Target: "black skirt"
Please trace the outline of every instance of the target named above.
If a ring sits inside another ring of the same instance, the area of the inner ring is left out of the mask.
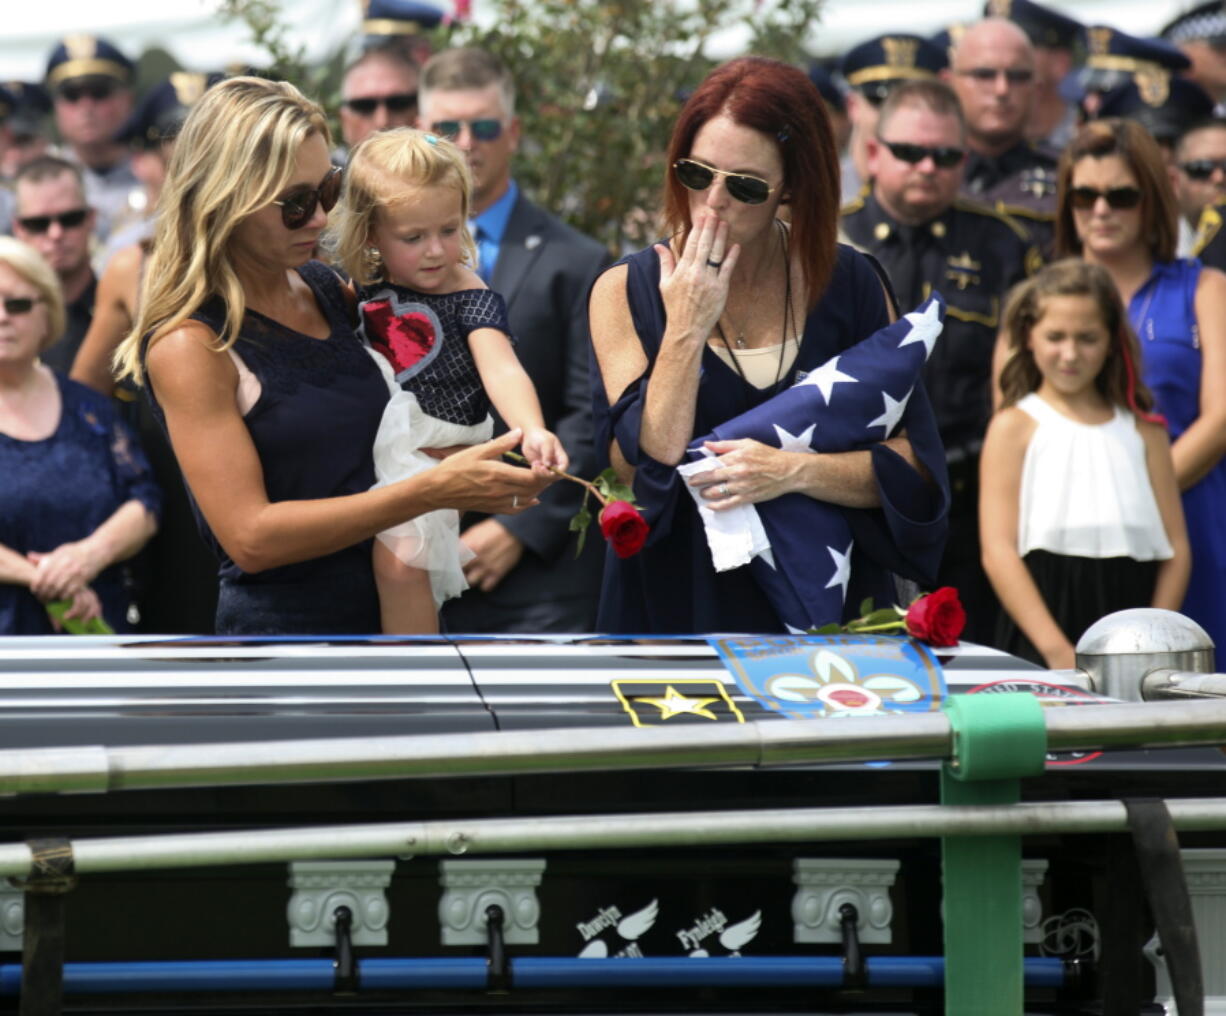
[[[1151,606],[1159,561],[1138,561],[1129,557],[1089,558],[1060,555],[1041,550],[1034,550],[1027,554],[1024,561],[1047,607],[1070,642],[1075,646],[1084,631],[1103,616],[1120,610]],[[999,648],[1043,666],[1045,661],[1007,612],[1002,610],[998,620],[995,643]]]

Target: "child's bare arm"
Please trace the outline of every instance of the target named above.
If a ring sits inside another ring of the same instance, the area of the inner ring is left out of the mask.
[[[531,380],[519,361],[508,336],[496,328],[477,328],[469,334],[469,346],[484,387],[497,411],[509,427],[523,429],[522,445],[525,456],[532,462],[564,470],[568,464],[568,457],[557,437],[545,428],[540,404]]]

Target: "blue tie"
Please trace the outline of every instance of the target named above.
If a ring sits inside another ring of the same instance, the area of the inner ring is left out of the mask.
[[[478,261],[477,272],[483,281],[490,284],[496,257],[497,248],[486,231],[480,225],[476,225],[473,230],[475,242],[477,247]]]

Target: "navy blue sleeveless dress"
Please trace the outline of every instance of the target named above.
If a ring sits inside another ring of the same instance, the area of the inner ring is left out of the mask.
[[[648,361],[647,370],[610,405],[595,357],[591,367],[596,447],[608,467],[608,450],[613,439],[635,470],[634,491],[652,531],[645,548],[636,555],[622,560],[607,552],[597,623],[598,631],[623,634],[782,633],[785,629],[747,566],[716,573],[698,512],[674,467],[649,458],[638,445],[645,394],[665,327],[665,313],[659,292],[659,256],[649,247],[622,260],[628,266],[627,295],[637,335]],[[931,586],[943,551],[947,524],[948,490],[941,484],[928,484],[893,450],[879,443],[871,446],[872,465],[883,505],[877,509],[845,509],[855,541],[846,605],[854,617],[863,598],[872,596],[879,607],[897,601],[893,573]],[[889,323],[882,285],[865,256],[841,244],[832,278],[816,308],[807,316],[796,360],[788,373],[769,389],[755,389],[708,347],[702,354],[693,436],[708,433],[717,425],[767,400],[830,358]],[[944,455],[931,406],[922,385],[916,385],[902,421],[915,452],[934,477],[945,477]]]
[[[145,456],[131,429],[120,417],[110,399],[56,373],[62,411],[54,432],[45,439],[26,442],[0,433],[0,543],[22,556],[31,551],[48,552],[63,544],[86,538],[126,502],[136,499],[155,517],[159,515],[162,498]],[[52,634],[54,630],[43,604],[26,587],[0,583],[0,634]],[[115,563],[100,573],[91,585],[101,601],[103,619],[121,634],[133,630],[126,617],[133,593],[124,583],[124,564]]]
[[[321,499],[367,491],[374,482],[372,445],[389,393],[377,366],[356,337],[339,279],[329,267],[311,261],[297,270],[313,292],[331,330],[326,340],[305,336],[252,310],[247,312],[234,351],[260,382],[261,394],[244,419],[260,459],[269,501]],[[220,559],[220,581],[216,633],[238,635],[312,634],[369,634],[381,631],[369,540],[329,555],[252,574],[241,571],[213,535],[193,499],[193,506],[202,535]],[[192,316],[220,333],[225,313],[220,301],[212,301]],[[164,417],[151,386],[146,387],[154,413],[164,427]]]

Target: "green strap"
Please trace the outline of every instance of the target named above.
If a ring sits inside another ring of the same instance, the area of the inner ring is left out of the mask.
[[[1023,930],[1020,838],[1016,836],[955,836],[942,839],[944,894],[945,984],[946,1016],[982,1016],[987,1013],[1011,1016],[1023,1013]],[[958,695],[944,704],[954,732],[954,758],[942,769],[941,802],[950,806],[998,805],[1017,803],[1020,793],[1018,777],[1041,774],[1045,764],[1046,734],[1042,705],[1029,693]]]

